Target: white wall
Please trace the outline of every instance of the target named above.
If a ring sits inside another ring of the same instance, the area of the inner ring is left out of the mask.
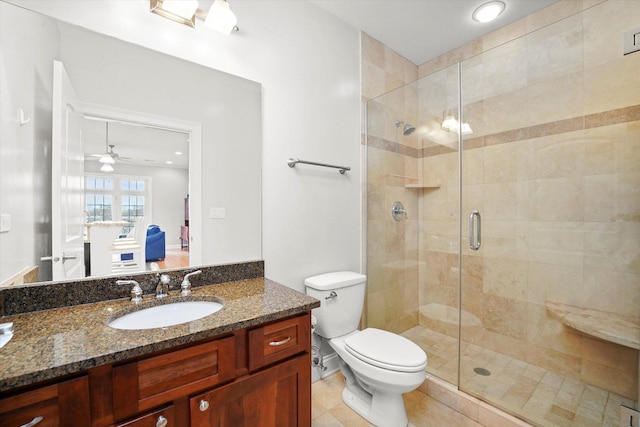
[[[173,23],[148,12],[148,2],[144,0],[103,1],[21,0],[21,5],[91,29],[262,83],[263,88],[263,255],[266,265],[266,276],[294,288],[302,290],[304,277],[332,270],[346,269],[360,271],[360,109],[359,32],[307,1],[231,0],[230,5],[238,17],[239,32],[226,37],[200,26],[196,30]],[[291,156],[309,160],[350,166],[352,170],[343,176],[334,170],[302,165],[290,170],[285,161]]]
[[[11,19],[6,16],[6,5],[0,4],[0,76],[3,92],[0,98],[0,186],[0,213],[11,215],[11,230],[0,234],[0,282],[27,268],[32,267],[35,259],[49,255],[51,230],[50,215],[51,193],[50,182],[51,164],[50,160],[52,108],[52,61],[58,57],[58,35],[57,28],[52,20],[26,13],[12,14]],[[25,116],[31,120],[31,124],[21,127],[18,123],[18,109],[23,109]],[[5,41],[20,39],[27,48],[19,51]],[[40,270],[52,271],[50,264],[41,264]]]

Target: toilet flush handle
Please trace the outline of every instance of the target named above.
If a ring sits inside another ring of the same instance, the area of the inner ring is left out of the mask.
[[[328,297],[325,297],[325,300],[328,300],[337,298],[338,295],[337,294],[335,291],[332,291]]]

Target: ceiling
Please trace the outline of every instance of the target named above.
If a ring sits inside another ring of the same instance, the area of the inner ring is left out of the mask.
[[[490,0],[310,0],[315,4],[359,30],[363,31],[418,65],[526,16],[559,0],[502,0],[506,5],[506,9],[494,22],[483,24],[472,20],[471,16],[475,8]]]
[[[98,161],[101,154],[108,150],[108,145],[114,145],[113,150],[117,155],[115,169],[119,163],[142,165],[156,167],[164,167],[188,169],[189,165],[189,135],[185,133],[118,121],[109,121],[108,144],[107,139],[107,122],[102,119],[84,119],[83,124],[83,141],[86,161]],[[171,160],[171,164],[166,163]]]

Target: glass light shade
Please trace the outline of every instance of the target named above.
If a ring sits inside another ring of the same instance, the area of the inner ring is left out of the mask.
[[[110,154],[106,153],[100,157],[99,162],[105,164],[113,164],[115,163],[114,160]]]
[[[458,120],[453,116],[446,116],[446,117],[442,122],[442,126],[441,124],[442,129],[448,131],[448,132],[452,131],[456,131],[457,132],[459,125]]]
[[[481,5],[474,11],[472,15],[472,19],[478,22],[485,23],[492,21],[498,17],[505,9],[505,4],[501,1],[491,1]]]
[[[208,13],[205,22],[206,26],[224,34],[229,35],[233,30],[237,23],[237,19],[234,13],[230,10],[229,5],[226,0],[215,0]]]
[[[105,163],[105,165],[104,163],[100,169],[103,172],[113,172],[114,170],[113,166],[111,164]]]
[[[195,14],[198,8],[198,4],[197,0],[163,0],[162,7],[165,11],[169,12],[186,19],[191,19]]]

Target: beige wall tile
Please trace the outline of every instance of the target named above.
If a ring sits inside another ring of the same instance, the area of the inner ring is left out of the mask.
[[[585,191],[584,220],[590,222],[602,222],[615,221],[617,217],[617,210],[615,205],[616,197],[616,176],[612,174],[602,175],[585,176]]]
[[[582,11],[582,0],[562,0],[527,17],[527,32],[530,33],[540,29]]]
[[[615,313],[619,315],[637,318],[638,314],[638,307],[640,303],[640,295],[638,295],[637,285],[640,279],[640,274],[599,268],[597,263],[594,267],[585,267],[584,276],[584,288],[588,290],[585,296],[584,307],[588,307],[608,313]]]
[[[517,39],[526,35],[527,33],[527,19],[524,18],[507,25],[482,37],[483,51],[486,52],[499,46]]]
[[[509,259],[486,258],[484,262],[483,292],[487,294],[493,295],[507,299],[511,301],[527,301],[528,271],[528,262],[516,261]]]
[[[577,177],[565,177],[561,178],[539,179],[532,181],[529,186],[529,217],[532,220],[543,221],[582,221],[584,217],[584,201],[585,197],[584,188],[584,179]]]
[[[624,32],[637,27],[640,14],[640,2],[634,1],[627,1],[614,0],[601,3],[583,12],[584,30],[584,53],[585,69],[609,63],[613,63],[622,59],[621,50],[623,45],[622,36]],[[610,24],[615,21],[615,25]]]
[[[531,221],[529,227],[529,259],[531,262],[563,265],[582,267],[584,262],[584,224],[581,222],[551,222],[553,221],[535,222]]]

